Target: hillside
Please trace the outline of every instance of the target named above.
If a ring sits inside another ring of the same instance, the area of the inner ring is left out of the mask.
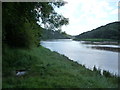
[[[42,35],[41,39],[45,40],[48,39],[69,39],[70,37],[70,35],[69,35],[64,32],[61,32],[59,29],[58,31],[48,30],[43,29],[42,31]]]
[[[120,36],[119,28],[120,26],[120,22],[112,22],[114,23],[110,23],[106,25],[102,26],[99,27],[90,31],[82,33],[82,34],[75,36],[76,41],[77,40],[84,39],[107,39],[118,40],[119,39],[120,40],[119,36]]]

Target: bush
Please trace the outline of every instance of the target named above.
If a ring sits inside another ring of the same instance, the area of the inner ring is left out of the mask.
[[[112,76],[109,71],[107,71],[103,70],[103,75],[106,77],[111,77]]]
[[[93,70],[93,71],[97,71],[97,69],[94,65]]]
[[[27,19],[26,22],[24,22],[18,26],[12,25],[12,24],[4,26],[5,27],[6,27],[3,31],[3,42],[8,44],[10,46],[15,47],[30,48],[36,45],[37,46],[39,44],[41,31],[42,27],[41,29],[37,24],[31,24]]]
[[[98,70],[94,65],[93,70],[93,71],[98,72],[96,73],[101,74],[101,69],[98,68]]]

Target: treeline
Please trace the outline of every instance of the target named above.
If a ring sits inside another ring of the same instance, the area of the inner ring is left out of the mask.
[[[41,39],[45,40],[48,39],[70,39],[72,37],[69,35],[65,33],[67,32],[62,32],[61,30],[53,31],[55,30],[51,30],[47,29],[49,30],[42,29]]]
[[[75,36],[76,41],[77,40],[84,39],[107,39],[116,40],[120,40],[119,35],[120,37],[120,32],[119,28],[120,26],[120,22],[112,22],[114,23],[110,23],[104,26],[102,26],[87,32],[85,32],[77,36]]]

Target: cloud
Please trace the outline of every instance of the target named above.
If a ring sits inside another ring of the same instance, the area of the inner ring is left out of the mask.
[[[73,0],[64,0],[68,2],[69,3],[59,9],[56,9],[57,12],[68,18],[69,18],[70,22],[69,20],[69,24],[68,26],[64,26],[63,25],[62,30],[67,32],[69,34],[73,35],[77,35],[83,32],[91,30],[103,25],[104,25],[111,22],[117,21],[117,17],[118,13],[117,15],[118,7],[117,8],[118,4],[118,0],[75,0],[77,1]]]

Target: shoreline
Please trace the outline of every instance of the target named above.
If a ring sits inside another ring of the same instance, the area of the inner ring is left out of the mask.
[[[100,50],[104,50],[109,51],[118,52],[119,53],[120,52],[120,48],[108,47],[104,47],[96,46],[92,46],[91,48]]]
[[[22,56],[23,57],[27,60],[28,59],[28,61],[33,60],[32,65],[29,66],[29,63],[28,66],[29,70],[27,74],[21,77],[16,77],[13,73],[11,74],[7,74],[12,72],[10,71],[12,70],[18,69],[25,68],[25,66],[20,66],[16,65],[13,66],[11,62],[11,67],[8,67],[8,68],[4,66],[3,79],[3,88],[20,88],[24,87],[29,88],[46,88],[44,87],[51,88],[73,88],[73,87],[80,88],[108,88],[106,87],[113,88],[117,88],[118,86],[118,77],[114,76],[111,76],[110,72],[104,71],[104,75],[101,75],[99,69],[98,71],[96,67],[95,66],[93,71],[86,68],[85,67],[85,66],[71,60],[67,57],[56,52],[55,52],[43,47],[44,46],[39,46],[41,47],[31,49],[31,50],[18,49],[14,49],[8,48],[4,54],[8,56],[4,58],[3,63],[5,63],[5,58],[10,57],[9,59],[12,60],[13,58],[17,58],[18,61],[20,57],[20,62],[24,62],[25,61],[21,61]],[[10,54],[13,55],[15,56],[13,57],[9,56]],[[28,57],[28,55],[32,58],[30,60]],[[11,72],[6,72],[9,71]],[[104,85],[102,84],[105,83]],[[5,71],[6,70],[8,71]]]
[[[103,70],[101,72],[101,69],[96,67],[97,66],[93,66],[93,68],[91,69],[86,67],[86,66],[79,63],[78,62],[71,59],[63,54],[61,54],[55,51],[52,51],[49,49],[45,47],[43,47],[51,51],[52,52],[54,52],[60,55],[61,56],[65,57],[65,59],[66,57],[68,61],[72,61],[72,62],[77,64],[85,68],[86,69],[91,70],[89,71],[97,71],[100,75],[104,76],[103,73],[103,71],[107,72],[108,74],[109,72],[110,77],[120,77],[120,76],[115,74],[114,72],[114,74],[106,70]],[[105,48],[104,47],[101,47],[100,46],[100,50],[103,50],[101,48]],[[93,48],[98,49],[99,47],[98,48],[96,47],[90,47]],[[116,49],[113,51],[116,52]],[[109,47],[105,47],[106,48],[107,48]],[[112,50],[111,49],[111,51],[112,51]],[[95,69],[96,70],[94,70],[94,69]]]
[[[117,41],[96,41],[84,40],[86,41],[82,40],[74,40],[77,41],[81,41],[82,43],[82,44],[95,45],[97,45],[95,46],[91,46],[87,48],[91,48],[101,50],[105,50],[109,51],[118,52],[119,54],[120,50],[120,47],[119,49],[120,43]],[[116,47],[108,47],[104,46],[100,47],[102,46],[97,46],[98,45],[117,45],[119,47],[114,48]]]
[[[88,44],[101,45],[107,45],[105,44],[114,45],[120,45],[120,41],[118,40],[112,40],[98,39],[73,39],[71,40],[78,41],[83,41],[83,43]]]

